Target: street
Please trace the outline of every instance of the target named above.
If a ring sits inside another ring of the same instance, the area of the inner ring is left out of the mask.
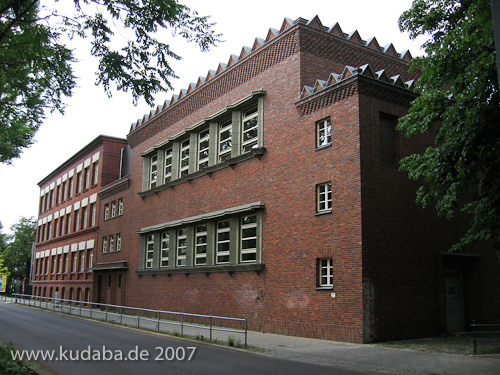
[[[146,371],[150,374],[215,374],[219,375],[246,374],[252,375],[267,374],[305,374],[360,375],[365,373],[338,368],[275,358],[262,354],[238,350],[160,335],[49,312],[8,303],[0,302],[0,341],[7,342],[11,341],[18,350],[17,355],[36,355],[41,366],[47,373],[83,375],[118,374],[142,374]]]

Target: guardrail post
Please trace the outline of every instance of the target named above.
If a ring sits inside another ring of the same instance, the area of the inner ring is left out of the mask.
[[[245,320],[245,348],[247,348],[247,338],[248,326],[248,322],[246,317]]]
[[[159,333],[160,329],[160,311],[158,308],[157,313],[157,330]]]
[[[473,325],[472,323],[473,329],[473,354],[477,354],[477,342],[476,327],[475,320],[473,320]]]
[[[140,325],[140,311],[138,308],[137,313],[137,326],[139,329]]]
[[[81,318],[82,315],[82,301],[79,301],[79,314]]]
[[[120,306],[120,325],[122,325],[123,317],[123,306]]]
[[[181,335],[183,335],[183,325],[184,317],[183,313],[181,313]]]
[[[210,342],[212,342],[212,330],[213,322],[212,315],[210,315]]]

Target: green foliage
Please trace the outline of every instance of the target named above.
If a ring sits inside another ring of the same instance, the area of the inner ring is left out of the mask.
[[[498,249],[500,242],[500,124],[499,96],[490,0],[415,0],[411,9],[403,13],[399,21],[401,30],[409,32],[412,38],[427,34],[430,38],[424,45],[427,55],[413,60],[413,66],[420,66],[423,73],[416,86],[421,95],[413,102],[408,115],[400,119],[399,128],[405,130],[408,136],[421,132],[436,132],[435,143],[431,145],[421,154],[410,155],[401,161],[401,169],[407,171],[410,178],[424,181],[417,194],[417,201],[424,206],[434,203],[439,214],[449,218],[461,210],[471,215],[469,230],[451,250],[458,250],[478,240],[493,240]]]
[[[167,44],[159,41],[155,35],[162,30],[167,30],[198,45],[202,51],[206,51],[219,42],[220,35],[215,34],[207,17],[201,17],[195,12],[173,0],[158,0],[145,2],[141,0],[73,0],[74,14],[41,6],[37,0],[0,0],[0,162],[9,163],[34,142],[34,136],[44,118],[45,110],[64,112],[64,97],[70,97],[76,85],[76,78],[71,66],[74,61],[73,51],[62,42],[63,37],[91,38],[91,54],[99,59],[96,83],[103,86],[107,94],[111,97],[111,84],[115,84],[118,90],[131,91],[134,103],[143,97],[148,104],[153,105],[154,94],[173,88],[169,81],[176,76],[169,64],[170,59],[181,59]],[[120,45],[114,32],[124,35],[133,35]]]
[[[0,375],[29,375],[34,374],[30,366],[21,362],[14,360],[11,353],[16,350],[10,341],[9,343],[0,344]]]
[[[36,225],[36,220],[34,217],[28,218],[21,217],[16,224],[11,226],[12,235],[8,235],[8,242],[7,247],[3,254],[5,265],[8,269],[13,279],[22,279],[28,275],[29,277],[31,260],[31,249],[35,241]]]

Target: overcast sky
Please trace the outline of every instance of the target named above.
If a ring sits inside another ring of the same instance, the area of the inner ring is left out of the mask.
[[[182,89],[187,89],[191,82],[196,83],[199,76],[205,77],[210,69],[216,70],[220,62],[227,63],[231,54],[239,55],[243,46],[252,46],[256,37],[266,38],[269,28],[280,29],[285,17],[295,20],[300,17],[310,19],[317,14],[324,26],[333,26],[337,21],[345,33],[357,29],[364,41],[374,35],[381,46],[392,42],[398,52],[409,49],[413,56],[422,55],[421,45],[423,40],[412,41],[398,30],[398,19],[402,12],[411,7],[412,0],[348,0],[255,0],[248,2],[229,0],[179,0],[201,15],[210,15],[216,31],[223,34],[224,43],[206,53],[202,53],[193,45],[166,34],[175,52],[183,57],[182,62],[173,61],[172,65],[179,78],[173,82],[175,91],[158,95],[155,102],[158,106]],[[26,217],[37,216],[39,200],[39,188],[37,183],[100,134],[125,138],[130,130],[131,123],[136,121],[152,109],[143,100],[135,107],[130,93],[119,93],[115,91],[112,98],[108,98],[102,88],[94,86],[97,63],[83,43],[75,41],[71,45],[80,60],[74,67],[79,85],[72,97],[66,100],[67,106],[64,116],[58,113],[48,115],[36,136],[36,143],[10,165],[0,165],[0,221],[3,225],[3,233],[9,233],[12,225],[22,216]]]

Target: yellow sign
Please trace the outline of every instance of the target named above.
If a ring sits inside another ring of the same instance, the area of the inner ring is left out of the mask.
[[[0,276],[0,292],[6,292],[7,280],[7,276]]]

